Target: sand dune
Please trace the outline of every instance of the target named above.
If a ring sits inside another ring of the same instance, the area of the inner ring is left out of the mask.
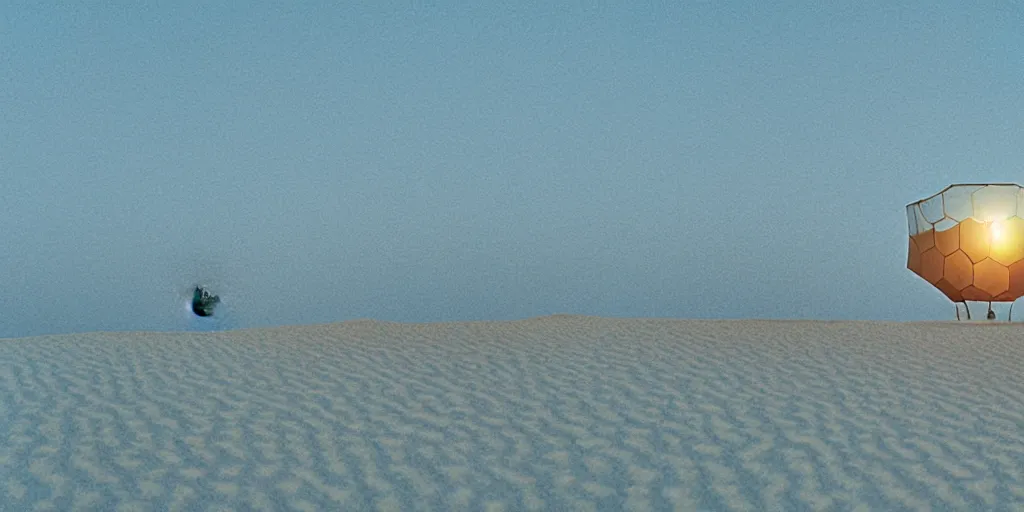
[[[511,322],[404,324],[371,321],[212,333],[99,333],[0,340],[0,510],[427,510],[1010,510],[1024,502],[1024,328],[978,324],[617,319],[561,315]]]

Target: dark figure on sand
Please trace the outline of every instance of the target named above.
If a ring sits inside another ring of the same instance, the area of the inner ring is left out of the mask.
[[[208,317],[213,315],[215,307],[220,301],[219,296],[212,295],[204,288],[197,286],[194,291],[191,307],[194,314],[201,317]]]

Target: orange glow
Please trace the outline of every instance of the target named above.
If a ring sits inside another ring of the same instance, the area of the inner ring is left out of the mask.
[[[1024,188],[1014,184],[967,184],[949,186],[938,194],[907,206],[910,235],[908,243],[907,268],[931,284],[953,301],[1012,301],[1024,296]]]
[[[1012,301],[1024,295],[1024,244],[1017,243],[1024,240],[1024,220],[1017,218],[1005,223],[990,223],[987,227],[972,219],[967,219],[953,229],[937,232],[929,230],[910,237],[907,268],[935,286],[953,301],[969,300],[988,301]],[[931,240],[943,241],[932,245]],[[951,236],[958,231],[960,236]]]

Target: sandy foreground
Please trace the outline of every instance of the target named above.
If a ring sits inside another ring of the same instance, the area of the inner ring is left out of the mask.
[[[425,324],[354,321],[337,324],[210,333],[97,333],[0,340],[0,510],[541,510],[1011,510],[1024,503],[1024,326],[985,324],[614,319],[561,315],[520,321]]]

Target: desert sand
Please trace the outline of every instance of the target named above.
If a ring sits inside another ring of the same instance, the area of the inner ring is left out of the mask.
[[[407,324],[363,320],[324,325],[202,333],[95,333],[0,340],[0,510],[489,510],[1017,510],[1024,501],[1024,325],[998,324],[622,319],[559,315],[519,321]]]

